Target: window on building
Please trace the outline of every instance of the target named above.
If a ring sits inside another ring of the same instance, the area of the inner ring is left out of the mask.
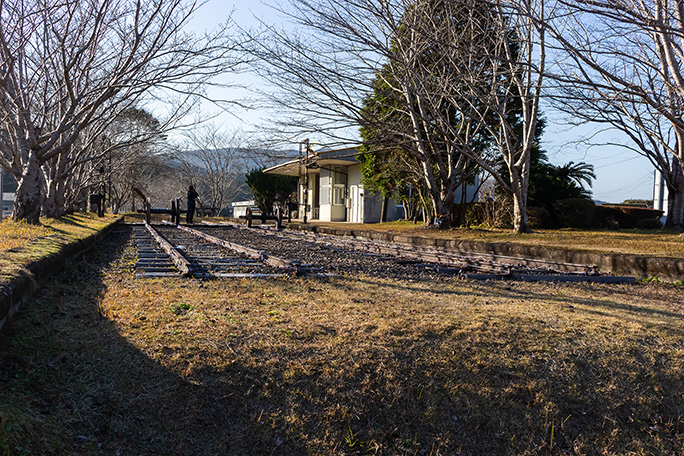
[[[333,204],[336,205],[344,205],[346,196],[345,186],[338,186],[336,185],[333,190]]]
[[[336,167],[335,170],[333,180],[334,183],[333,188],[333,199],[332,204],[337,205],[344,205],[347,196],[346,191],[347,176],[345,172],[347,168],[343,167]]]
[[[325,205],[331,204],[330,203],[330,189],[327,187],[323,187],[321,188],[320,197],[320,204]]]

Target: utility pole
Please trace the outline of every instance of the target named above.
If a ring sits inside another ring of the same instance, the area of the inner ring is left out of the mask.
[[[309,139],[305,139],[299,144],[300,181],[301,183],[301,176],[302,166],[303,164],[304,176],[303,203],[304,208],[303,213],[303,223],[306,224],[307,222],[308,196],[308,163],[309,143]],[[302,154],[302,144],[304,147],[304,151],[305,155],[303,159]]]

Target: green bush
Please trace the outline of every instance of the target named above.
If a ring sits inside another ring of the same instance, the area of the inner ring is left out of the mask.
[[[655,227],[660,227],[659,219],[662,215],[663,211],[642,207],[611,205],[602,205],[596,207],[594,226],[599,228],[616,229],[620,228],[625,229],[638,228],[640,223],[644,226]],[[653,220],[650,222],[641,222],[645,220]]]
[[[598,228],[615,230],[621,228],[620,221],[622,217],[622,213],[614,207],[601,205],[595,207],[594,218],[594,227]]]
[[[553,206],[554,214],[561,227],[582,228],[587,228],[592,226],[594,220],[595,204],[591,200],[579,198],[573,198],[556,201]]]
[[[609,214],[617,220],[620,228],[627,229],[636,228],[639,221],[647,219],[653,219],[658,220],[662,215],[664,211],[649,208],[617,205],[603,205],[602,207],[605,214]]]
[[[465,203],[465,222],[466,226],[477,225],[482,225],[484,217],[483,203],[475,202],[477,203]]]

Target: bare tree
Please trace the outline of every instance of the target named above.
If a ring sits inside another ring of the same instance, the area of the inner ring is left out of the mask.
[[[87,0],[56,2],[45,0],[8,0],[0,2],[0,121],[5,134],[0,137],[0,164],[14,174],[19,184],[15,198],[14,218],[38,223],[42,200],[53,188],[58,193],[66,178],[75,169],[72,165],[80,160],[81,152],[90,150],[101,139],[99,134],[118,113],[154,92],[175,93],[187,98],[199,91],[199,85],[214,75],[230,68],[228,36],[219,31],[215,35],[198,37],[187,33],[182,29],[198,5],[180,0]],[[55,209],[62,203],[57,200],[47,211]],[[50,170],[41,176],[42,166],[47,166]],[[92,134],[82,135],[89,127]]]
[[[479,97],[494,116],[497,122],[483,122],[492,137],[507,169],[509,181],[504,180],[500,172],[489,172],[513,201],[513,221],[515,233],[530,232],[527,211],[527,202],[531,165],[531,151],[539,139],[538,122],[540,115],[539,110],[546,64],[546,42],[547,0],[526,0],[516,1],[500,0],[495,3],[495,28],[500,34],[500,38],[496,40],[495,53],[490,93]]]
[[[246,157],[249,151],[241,144],[241,131],[226,132],[215,124],[205,124],[186,133],[185,141],[182,145],[182,149],[174,153],[174,157],[181,162],[181,182],[185,189],[191,184],[195,186],[200,195],[200,200],[205,210],[218,213],[236,196],[247,192],[245,181],[245,176],[248,170],[248,161]]]
[[[648,158],[665,177],[669,193],[669,207],[668,224],[682,228],[684,224],[684,181],[681,177],[684,163],[684,75],[682,41],[684,37],[684,16],[681,3],[664,0],[637,1],[633,0],[563,0],[566,11],[561,20],[554,21],[549,31],[567,54],[562,70],[554,77],[564,89],[562,100],[566,110],[585,120],[605,122],[626,133],[632,140],[637,150]]]
[[[469,162],[476,163],[490,173],[499,176],[498,181],[516,200],[516,231],[528,231],[525,200],[529,166],[529,149],[535,138],[541,78],[536,76],[543,66],[544,53],[535,58],[530,52],[543,45],[540,22],[531,18],[536,5],[519,6],[516,2],[494,4],[481,1],[407,0],[392,1],[294,0],[288,13],[297,26],[297,35],[266,26],[265,37],[253,33],[247,50],[261,61],[256,70],[278,89],[271,100],[287,114],[278,118],[285,133],[326,135],[334,141],[345,140],[352,143],[349,127],[361,125],[387,131],[383,139],[394,138],[393,148],[400,147],[413,157],[409,164],[415,168],[431,198],[435,215],[449,221],[456,187],[461,183],[460,174]],[[508,183],[500,172],[493,154],[482,153],[493,137],[515,181]],[[367,110],[363,103],[376,89],[379,78],[384,91],[379,109]],[[517,40],[516,51],[506,51],[504,41]],[[523,123],[522,134],[506,122]],[[522,119],[514,119],[513,109],[523,110]],[[391,122],[397,117],[409,120],[396,123]],[[487,127],[494,115],[496,126]],[[506,129],[506,136],[497,136]]]

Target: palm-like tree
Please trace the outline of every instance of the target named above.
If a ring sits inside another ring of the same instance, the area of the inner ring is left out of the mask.
[[[592,188],[592,180],[596,178],[593,165],[583,162],[575,163],[571,161],[566,164],[560,166],[550,165],[554,170],[555,176],[562,181],[570,181],[575,183],[581,187],[585,184]]]

